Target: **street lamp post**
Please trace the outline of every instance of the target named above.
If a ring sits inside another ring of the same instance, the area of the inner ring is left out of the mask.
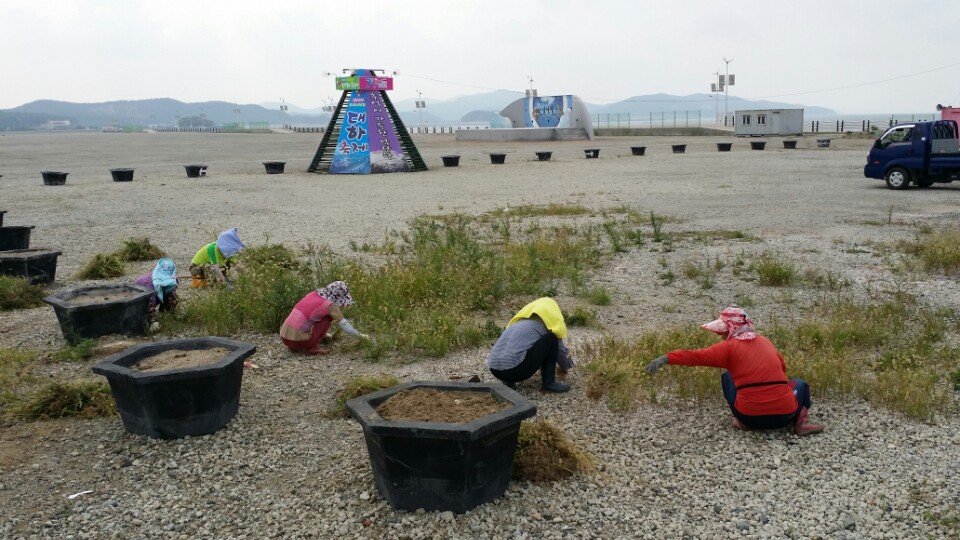
[[[425,103],[422,99],[422,92],[419,90],[417,90],[418,96],[418,100],[416,100],[416,107],[418,110],[419,114],[420,132],[423,133],[424,132],[424,128],[422,116],[422,112],[425,107]]]
[[[723,61],[725,62],[725,76],[723,81],[721,81],[722,83],[723,90],[725,94],[725,106],[724,123],[726,126],[726,119],[728,115],[728,100],[729,88],[733,83],[731,76],[729,73],[729,64],[734,60],[723,57]]]

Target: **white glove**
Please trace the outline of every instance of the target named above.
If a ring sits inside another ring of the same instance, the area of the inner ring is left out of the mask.
[[[160,325],[158,321],[154,321],[150,323],[149,329],[151,333],[154,333],[159,331],[160,329]]]

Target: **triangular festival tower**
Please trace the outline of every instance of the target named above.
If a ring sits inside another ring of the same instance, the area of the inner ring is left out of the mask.
[[[393,81],[392,77],[377,77],[374,70],[358,69],[349,76],[337,77],[337,88],[343,92],[308,170],[310,172],[337,174],[365,174],[428,170],[425,163],[387,94],[387,90],[392,90]]]

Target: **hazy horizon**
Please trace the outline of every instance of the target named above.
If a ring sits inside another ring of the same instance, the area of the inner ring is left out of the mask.
[[[693,0],[656,4],[618,0],[533,2],[412,0],[403,3],[368,0],[360,10],[344,12],[306,0],[280,0],[267,4],[244,1],[56,0],[40,3],[23,0],[0,3],[0,32],[17,52],[0,56],[0,69],[9,76],[0,99],[0,108],[13,108],[39,99],[87,103],[167,97],[185,102],[221,101],[243,104],[286,102],[308,110],[318,108],[339,96],[334,78],[343,68],[382,68],[395,77],[394,101],[419,98],[440,101],[497,89],[521,93],[532,86],[541,94],[576,94],[588,103],[605,104],[640,95],[663,93],[683,96],[708,92],[717,72],[736,75],[730,92],[746,99],[795,103],[832,109],[843,115],[928,112],[938,104],[960,106],[960,36],[955,23],[960,17],[960,4],[921,0],[910,3],[889,0],[837,2],[813,0],[798,5],[746,0],[729,5]]]

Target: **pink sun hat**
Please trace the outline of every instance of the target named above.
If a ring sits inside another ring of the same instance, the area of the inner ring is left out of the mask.
[[[719,318],[702,325],[702,328],[721,335],[726,334],[728,339],[753,340],[756,336],[753,322],[743,309],[731,306],[724,309],[721,313]]]

